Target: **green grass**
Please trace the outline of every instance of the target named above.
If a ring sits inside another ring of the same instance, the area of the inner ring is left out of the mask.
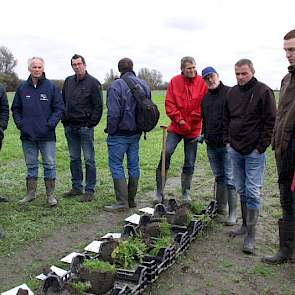
[[[32,241],[40,241],[65,224],[83,223],[91,222],[92,217],[105,205],[113,201],[113,186],[111,176],[108,168],[107,155],[106,135],[103,131],[106,125],[106,110],[104,109],[103,118],[95,130],[95,142],[97,173],[97,188],[95,200],[90,203],[81,204],[75,200],[66,200],[61,197],[62,193],[71,187],[68,150],[62,124],[57,126],[57,174],[56,193],[59,203],[57,208],[51,209],[46,204],[42,164],[39,165],[39,176],[37,194],[37,200],[25,206],[21,206],[16,203],[25,195],[25,185],[26,169],[18,131],[15,126],[11,114],[8,128],[5,133],[5,139],[1,152],[0,183],[0,194],[7,196],[11,202],[0,204],[1,208],[0,223],[6,233],[6,238],[0,242],[0,256],[14,255],[15,251],[27,245]],[[159,126],[148,134],[148,139],[140,141],[140,161],[141,167],[140,192],[154,190],[155,170],[160,157],[162,132]],[[169,124],[169,119],[165,116],[164,105],[165,91],[155,91],[152,97],[159,106],[161,114],[159,125]],[[181,145],[174,154],[170,175],[177,175],[183,159],[183,150]],[[14,94],[9,92],[8,97],[11,105]]]

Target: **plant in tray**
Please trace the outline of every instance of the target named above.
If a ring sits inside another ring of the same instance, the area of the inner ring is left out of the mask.
[[[112,257],[117,266],[122,267],[125,269],[133,269],[136,263],[141,263],[143,259],[144,255],[147,251],[147,247],[143,241],[139,238],[138,238],[131,237],[126,240],[120,241],[118,246],[115,249],[112,254]]]
[[[78,281],[74,281],[69,284],[69,285],[73,292],[78,295],[82,295],[87,294],[87,293],[91,287],[91,285],[89,281],[84,282]]]
[[[105,294],[109,290],[113,288],[115,280],[116,274],[116,270],[114,265],[112,265],[108,262],[96,259],[86,259],[82,264],[79,276],[82,280],[90,282],[91,286],[91,292],[98,294]]]
[[[163,237],[156,239],[153,241],[151,250],[149,251],[149,255],[153,256],[157,256],[158,253],[161,248],[166,248],[170,247],[172,243],[171,242],[171,237],[169,236],[163,236]]]

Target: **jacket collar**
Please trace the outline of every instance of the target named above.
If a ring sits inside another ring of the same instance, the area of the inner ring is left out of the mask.
[[[254,87],[254,86],[257,82],[257,79],[254,77],[253,77],[244,85],[239,85],[238,83],[238,87],[239,87],[241,91],[245,92]]]
[[[223,84],[220,80],[219,86],[214,89],[209,89],[208,87],[208,91],[212,94],[215,95],[219,93],[219,92],[223,86]]]
[[[46,78],[45,72],[43,72],[39,80],[38,81],[36,86],[39,86]],[[29,84],[30,85],[34,87],[34,84],[33,83],[31,73],[27,80]]]
[[[135,72],[133,71],[127,71],[129,72],[125,72],[121,73],[120,77],[121,79],[123,75],[130,76],[136,76]]]
[[[295,65],[290,65],[288,68],[289,73],[294,74],[295,72]]]
[[[86,79],[88,75],[88,73],[86,70],[85,74],[82,79],[78,79],[76,73],[75,76],[75,80],[77,81],[81,81]]]

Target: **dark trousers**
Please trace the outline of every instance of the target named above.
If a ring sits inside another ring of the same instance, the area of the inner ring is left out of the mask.
[[[291,138],[287,147],[287,149],[283,155],[276,155],[276,161],[277,167],[279,188],[280,194],[280,201],[282,209],[282,217],[283,221],[295,221],[295,193],[291,191],[291,186],[293,178],[295,166],[295,137],[293,132],[293,136]]]

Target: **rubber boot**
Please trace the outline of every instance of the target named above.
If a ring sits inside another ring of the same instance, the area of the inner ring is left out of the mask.
[[[182,173],[181,175],[181,179],[182,195],[182,199],[183,203],[189,203],[191,200],[190,195],[190,191],[192,179],[193,175],[190,175]]]
[[[238,228],[230,231],[229,234],[232,237],[234,237],[246,234],[247,230],[246,223],[247,225],[247,207],[246,203],[241,201],[241,203],[240,201],[241,207],[242,223],[241,227]]]
[[[226,211],[227,203],[227,191],[225,185],[222,183],[216,183],[216,193],[215,197],[217,202],[217,212],[216,221],[219,222],[224,223],[226,219],[227,215],[227,209]]]
[[[2,196],[0,196],[0,202],[8,202],[8,199],[6,197]]]
[[[285,262],[289,262],[294,263],[295,261],[295,222],[287,221],[283,221],[281,218],[278,222],[279,232],[279,249],[277,253],[273,256],[266,256],[262,258],[262,262],[270,264],[280,264]]]
[[[134,208],[136,207],[135,198],[137,193],[138,185],[139,178],[129,177],[128,184],[128,200],[129,208]]]
[[[54,195],[55,187],[55,179],[47,179],[49,180],[44,180],[46,189],[47,201],[48,205],[51,206],[55,206],[57,205],[57,201]]]
[[[225,225],[230,226],[232,226],[236,224],[237,220],[237,195],[235,189],[229,189],[227,188],[228,203],[229,209],[229,215],[225,223]]]
[[[153,201],[153,205],[155,205],[164,201],[164,194],[162,186],[162,180],[161,171],[162,170],[158,169],[156,171],[156,191],[155,196]],[[165,179],[164,188],[168,177],[168,170],[166,170],[165,173]]]
[[[4,239],[5,237],[5,233],[0,225],[0,240]]]
[[[129,208],[128,201],[128,186],[125,178],[121,178],[123,179],[114,179],[113,181],[114,185],[114,189],[116,197],[117,202],[114,204],[110,206],[105,206],[104,209],[106,211],[114,212],[119,211],[123,211],[128,209]]]
[[[22,204],[26,204],[24,203],[30,202],[35,199],[35,195],[37,186],[37,178],[31,178],[27,177],[26,179],[26,183],[27,193],[25,197],[17,203]]]
[[[249,254],[254,254],[255,250],[255,246],[256,226],[258,218],[259,212],[259,210],[258,209],[248,208],[247,211],[247,219],[246,223],[247,233],[244,240],[243,248],[243,252]]]

